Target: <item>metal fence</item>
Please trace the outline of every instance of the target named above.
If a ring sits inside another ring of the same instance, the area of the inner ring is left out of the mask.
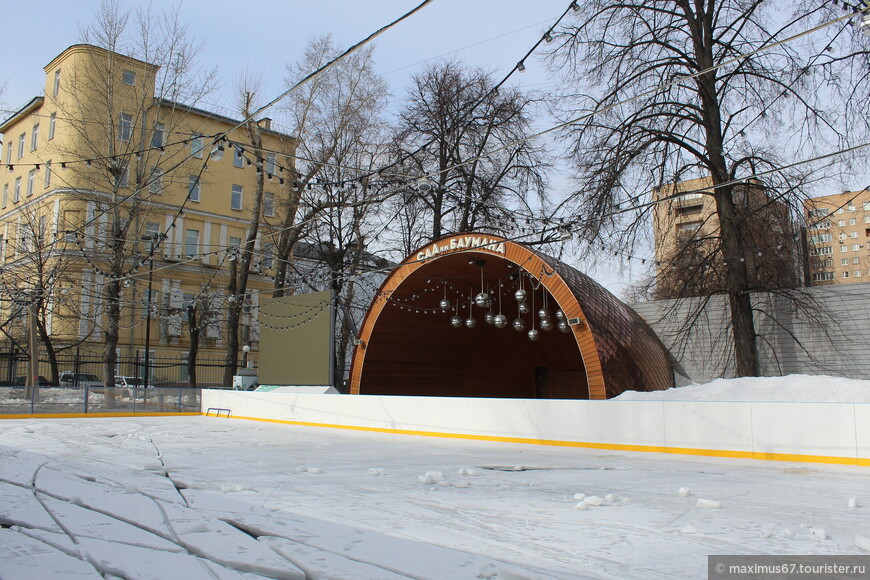
[[[224,358],[198,357],[195,372],[196,379],[195,384],[191,384],[190,368],[186,357],[160,357],[151,355],[148,367],[148,385],[158,387],[189,388],[222,388],[224,371],[226,364]],[[104,377],[104,364],[102,356],[74,351],[64,353],[57,357],[58,363],[57,368],[59,376],[53,378],[50,364],[47,359],[39,359],[39,386],[84,386],[78,379],[85,375],[94,375],[98,383],[114,385],[114,377]],[[24,386],[28,369],[28,357],[23,353],[0,353],[0,386]],[[144,357],[119,357],[116,365],[115,376],[136,377],[144,380],[146,368]],[[73,382],[59,380],[64,373],[76,378]]]
[[[177,387],[136,387],[132,388],[106,387],[58,387],[50,386],[34,387],[0,386],[0,415],[37,414],[118,413],[169,413],[200,412],[201,389]]]

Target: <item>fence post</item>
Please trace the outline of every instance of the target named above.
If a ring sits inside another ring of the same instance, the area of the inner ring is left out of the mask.
[[[178,390],[178,413],[182,412],[182,395],[183,389],[179,385]]]
[[[84,388],[84,409],[83,411],[86,415],[88,412],[88,406],[89,390],[89,386],[85,385]]]
[[[31,396],[30,407],[30,413],[31,415],[35,414],[35,408],[36,390],[39,386],[34,386],[30,387]]]

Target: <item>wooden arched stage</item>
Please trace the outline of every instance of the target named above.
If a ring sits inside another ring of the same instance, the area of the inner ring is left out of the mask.
[[[439,239],[408,256],[383,282],[363,321],[352,360],[349,387],[352,394],[599,399],[611,398],[626,390],[655,390],[673,387],[673,372],[668,352],[645,322],[631,309],[590,278],[558,260],[501,237],[482,234],[456,234]],[[487,309],[469,305],[470,298],[481,291],[481,274],[494,302],[491,309],[497,315],[501,296],[501,312],[508,317],[508,327],[499,329],[483,321]],[[538,312],[544,305],[545,296],[550,314],[561,308],[570,332],[540,330]],[[530,313],[520,317],[514,294],[521,281],[535,307]],[[516,332],[509,321],[522,317],[529,328],[533,320],[540,332],[538,341],[530,341],[526,331]],[[452,328],[449,320],[456,312],[463,319],[476,318],[475,327]],[[454,306],[445,313],[438,306],[445,294]]]

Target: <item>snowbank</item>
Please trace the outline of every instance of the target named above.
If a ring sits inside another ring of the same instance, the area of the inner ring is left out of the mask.
[[[646,400],[741,402],[827,402],[870,403],[870,380],[861,380],[841,378],[822,375],[788,375],[780,377],[760,377],[729,379],[718,379],[706,384],[697,384],[660,391],[644,392],[628,391],[613,399],[637,401]]]

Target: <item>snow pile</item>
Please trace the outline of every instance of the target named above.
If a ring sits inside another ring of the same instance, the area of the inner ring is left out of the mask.
[[[829,402],[870,403],[870,380],[849,379],[822,375],[787,375],[780,377],[751,377],[732,379],[718,379],[706,384],[697,384],[660,391],[644,392],[628,391],[613,399],[624,401],[663,400],[680,401],[781,402]]]

